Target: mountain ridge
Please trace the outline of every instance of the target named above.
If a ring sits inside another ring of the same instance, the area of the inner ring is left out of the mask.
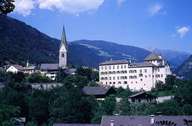
[[[13,18],[4,16],[0,16],[0,64],[3,65],[8,63],[12,63],[25,64],[28,59],[32,63],[36,64],[43,63],[53,63],[58,62],[58,52],[59,48],[60,40],[50,37],[47,35],[34,28],[29,25],[18,20]],[[123,59],[132,60],[136,62],[140,62],[144,60],[145,57],[151,53],[149,50],[139,47],[119,44],[102,40],[89,40],[84,39],[80,40],[69,42],[69,63],[78,66],[98,67],[99,63],[107,60],[114,59],[114,60]],[[184,60],[186,59],[182,59],[178,62],[181,64]],[[183,54],[177,54],[181,57],[183,57]],[[171,57],[174,55],[171,53]],[[170,58],[168,61],[170,62]],[[166,57],[169,58],[170,56]],[[175,63],[170,63],[173,64]]]

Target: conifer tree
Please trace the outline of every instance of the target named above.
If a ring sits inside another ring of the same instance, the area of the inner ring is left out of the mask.
[[[14,10],[15,6],[14,3],[13,5],[14,0],[0,0],[0,14],[5,14],[6,15]]]

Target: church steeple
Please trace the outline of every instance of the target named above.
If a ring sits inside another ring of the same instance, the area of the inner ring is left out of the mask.
[[[65,27],[63,25],[63,29],[61,39],[61,43],[60,47],[64,45],[67,50],[67,41],[66,36]]]
[[[63,26],[63,33],[62,31],[61,41],[59,53],[59,67],[63,69],[67,68],[67,50],[68,52],[67,47],[67,41],[66,36],[65,29]]]

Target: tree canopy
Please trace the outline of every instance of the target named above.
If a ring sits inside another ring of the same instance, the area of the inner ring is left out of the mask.
[[[13,5],[14,0],[0,0],[0,14],[5,14],[5,15],[13,11],[15,7],[14,3]]]

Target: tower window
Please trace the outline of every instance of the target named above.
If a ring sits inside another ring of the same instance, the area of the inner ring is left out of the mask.
[[[65,54],[63,53],[60,55],[63,57],[65,57]]]

